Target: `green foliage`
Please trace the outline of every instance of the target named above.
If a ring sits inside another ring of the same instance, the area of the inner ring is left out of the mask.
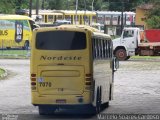
[[[149,28],[156,29],[160,29],[160,16],[153,15],[152,17],[147,19],[146,22]]]
[[[148,27],[154,29],[160,29],[160,1],[154,0],[152,2],[152,3],[154,6],[151,10],[150,9],[146,15],[146,19],[147,17],[146,22]]]
[[[92,10],[92,2],[94,1],[93,6],[93,10],[106,10],[121,11],[122,9],[122,5],[123,5],[124,5],[124,11],[130,11],[135,10],[135,7],[140,4],[143,3],[155,1],[157,1],[158,0],[82,0],[78,0],[78,10],[85,10],[85,1],[86,3],[86,10]],[[64,10],[75,10],[76,2],[76,0],[39,0],[39,8],[49,9]],[[18,9],[29,9],[29,1],[31,0],[0,0],[0,13],[13,13]],[[36,1],[38,0],[32,0],[32,5],[34,10],[36,7]],[[123,4],[121,3],[123,1]]]
[[[0,0],[0,13],[13,13],[14,12],[13,8],[14,6],[14,2],[9,0]]]
[[[19,9],[23,9],[28,8],[28,0],[0,0],[0,13],[8,14],[15,13],[16,10]]]

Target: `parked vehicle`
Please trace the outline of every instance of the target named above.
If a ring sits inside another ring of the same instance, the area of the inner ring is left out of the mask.
[[[65,20],[66,19],[62,20],[58,20],[54,22],[53,23],[54,26],[57,26],[65,24],[71,24],[71,21]]]
[[[128,60],[130,57],[131,56],[137,55],[142,56],[155,56],[160,55],[160,31],[158,28],[157,30],[153,29],[149,30],[145,30],[143,31],[138,28],[135,28],[132,27],[128,28],[124,28],[124,29],[120,38],[114,39],[113,42],[114,55],[120,60]]]
[[[109,101],[113,99],[114,73],[118,67],[118,62],[113,55],[113,50],[111,37],[109,35],[98,32],[97,33],[97,29],[92,28],[88,26],[82,25],[63,25],[56,27],[49,27],[39,28],[34,30],[32,39],[31,60],[30,68],[32,100],[32,105],[38,106],[40,115],[50,114],[54,114],[57,109],[73,109],[78,112],[82,110],[85,114],[92,113],[98,113],[109,105]]]
[[[23,47],[24,49],[28,49],[28,47],[29,47],[32,35],[32,30],[37,27],[39,26],[37,25],[36,25],[33,19],[29,17],[21,15],[1,15],[0,18],[0,48],[16,48]]]

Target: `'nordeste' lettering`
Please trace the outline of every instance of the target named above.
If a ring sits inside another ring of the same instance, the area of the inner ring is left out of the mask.
[[[62,56],[57,57],[51,56],[42,56],[41,55],[40,60],[81,60],[82,58],[83,57],[75,56],[64,56],[66,57]]]

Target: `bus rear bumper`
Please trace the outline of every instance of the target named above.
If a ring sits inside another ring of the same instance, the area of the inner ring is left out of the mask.
[[[62,113],[60,112],[64,113],[62,112],[67,113],[71,114],[69,113],[83,114],[95,114],[96,112],[96,108],[91,104],[87,104],[79,105],[81,104],[69,105],[70,104],[66,105],[44,105],[40,104],[42,105],[36,104],[34,104],[40,108],[45,109],[53,110]]]
[[[85,92],[81,95],[40,95],[36,92],[32,92],[32,104],[35,105],[68,105],[66,106],[70,105],[74,105],[72,106],[77,105],[92,104],[93,101],[91,96],[92,92]]]

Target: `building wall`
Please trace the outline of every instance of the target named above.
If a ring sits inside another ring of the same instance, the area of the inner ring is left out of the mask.
[[[144,29],[147,29],[147,26],[145,20],[145,16],[146,10],[140,8],[136,8],[136,13],[135,24],[138,25],[144,25]]]

